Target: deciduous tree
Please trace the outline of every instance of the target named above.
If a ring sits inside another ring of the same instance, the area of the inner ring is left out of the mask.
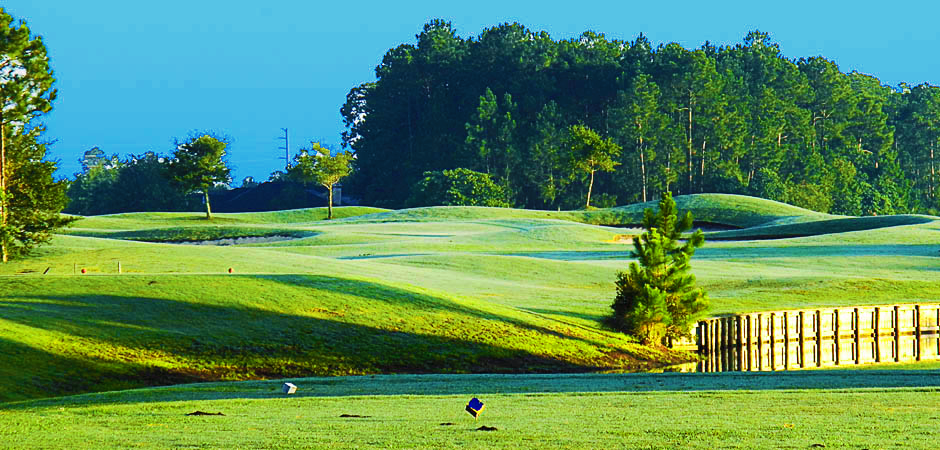
[[[209,189],[218,184],[225,184],[231,182],[230,171],[225,161],[226,150],[228,143],[225,139],[206,134],[195,134],[183,142],[176,141],[176,150],[173,154],[168,167],[168,177],[186,193],[201,191],[204,195],[207,220],[211,220],[211,209],[209,195]]]
[[[93,160],[85,160],[83,164],[84,170],[76,175],[69,187],[68,194],[70,202],[65,211],[73,214],[90,215],[118,213],[122,212],[191,211],[199,208],[198,201],[180,191],[167,177],[169,159],[152,152],[120,158],[116,155],[104,157],[102,151],[102,156]]]
[[[349,175],[352,170],[351,163],[354,157],[353,153],[344,151],[331,155],[330,149],[322,147],[318,142],[313,142],[310,149],[303,149],[294,159],[294,165],[289,172],[298,179],[305,182],[315,182],[326,188],[328,192],[328,220],[333,219],[333,188],[340,180]]]
[[[621,148],[610,138],[604,139],[596,132],[582,125],[573,125],[569,129],[570,163],[573,175],[586,174],[589,178],[585,207],[589,209],[596,171],[611,172],[620,163],[614,159],[620,156]]]
[[[453,206],[471,206],[510,207],[505,189],[493,181],[489,174],[482,173],[463,168],[437,172],[425,172],[425,178],[415,185],[412,196],[409,202],[411,206],[436,206],[440,205]]]

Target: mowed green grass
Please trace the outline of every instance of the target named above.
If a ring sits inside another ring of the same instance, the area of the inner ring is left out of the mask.
[[[130,388],[150,384],[170,384],[189,381],[253,379],[290,376],[386,373],[477,372],[572,372],[607,369],[644,370],[661,358],[674,361],[678,358],[639,345],[617,334],[568,324],[509,307],[467,300],[414,287],[349,276],[284,274],[280,275],[218,275],[49,277],[45,279],[0,278],[0,288],[6,293],[0,303],[0,343],[5,361],[0,367],[1,400],[22,399],[46,395]]]
[[[563,212],[447,207],[395,211],[337,208],[338,220],[322,222],[323,210],[223,215],[209,223],[196,214],[132,214],[84,218],[33,257],[0,266],[0,401],[203,380],[265,379],[294,376],[392,373],[557,372],[646,369],[684,358],[637,345],[632,339],[604,329],[600,322],[609,314],[616,274],[630,263],[630,237],[640,230],[623,227],[639,222],[643,208],[635,205],[607,210]],[[805,237],[744,241],[710,241],[696,253],[692,268],[711,297],[712,314],[825,306],[940,300],[940,223],[933,218],[836,218],[773,202],[739,196],[703,195],[676,198],[681,208],[688,207],[703,221],[735,226],[768,227],[826,222]],[[266,235],[259,231],[298,237],[292,240],[232,246],[191,246],[137,241],[174,229],[172,241],[213,234],[218,227],[229,237]]]
[[[0,445],[11,448],[555,448],[887,448],[932,449],[940,437],[935,421],[940,412],[940,390],[935,376],[919,371],[861,372],[856,370],[798,373],[726,374],[527,375],[449,375],[353,377],[290,379],[299,389],[291,396],[280,393],[280,382],[213,383],[87,395],[0,405]],[[482,415],[475,420],[462,409],[472,395],[486,403]],[[221,416],[186,416],[197,411],[225,414]]]

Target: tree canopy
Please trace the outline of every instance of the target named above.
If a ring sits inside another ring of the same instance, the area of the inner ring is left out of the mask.
[[[570,148],[569,163],[572,176],[587,175],[589,179],[585,207],[590,208],[591,196],[595,178],[595,173],[600,172],[612,172],[620,163],[615,160],[620,155],[621,149],[611,138],[604,139],[596,132],[582,125],[574,125],[569,128],[569,142]]]
[[[494,183],[490,175],[462,168],[433,172],[425,172],[425,177],[414,186],[412,196],[409,201],[410,207],[443,205],[448,206],[470,206],[509,207],[504,188]]]
[[[176,150],[173,154],[167,169],[168,177],[185,193],[199,191],[203,193],[206,207],[206,218],[211,220],[211,209],[209,195],[209,189],[218,184],[226,184],[231,182],[230,171],[225,162],[226,149],[228,142],[224,139],[207,134],[200,134],[196,133],[184,142],[177,141]]]
[[[328,192],[328,220],[333,219],[333,188],[342,179],[349,175],[352,170],[351,163],[354,157],[352,153],[344,151],[332,155],[330,149],[323,147],[318,142],[313,142],[310,149],[303,149],[294,159],[294,165],[288,170],[288,175],[295,179],[305,182],[315,182],[326,188]]]
[[[68,189],[69,204],[65,211],[72,214],[89,215],[109,214],[123,212],[166,211],[191,211],[198,210],[199,204],[175,186],[168,178],[169,159],[152,152],[148,152],[136,155],[132,154],[122,158],[116,155],[107,156],[96,147],[86,153],[81,160],[84,170],[76,174]]]
[[[652,194],[667,190],[675,194],[715,192],[757,195],[829,212],[845,214],[883,214],[936,211],[940,207],[937,145],[940,139],[940,88],[926,84],[886,87],[874,76],[841,70],[836,62],[823,57],[789,58],[766,32],[752,31],[739,44],[717,47],[707,42],[692,50],[671,42],[654,47],[643,34],[630,41],[614,40],[592,31],[563,41],[516,23],[500,24],[472,37],[460,37],[451,23],[436,19],[426,24],[414,41],[390,49],[376,68],[376,80],[352,88],[341,111],[346,125],[343,143],[357,153],[356,170],[350,183],[364,203],[393,207],[405,206],[411,194],[409,187],[424,178],[424,173],[463,168],[489,175],[504,189],[513,207],[572,209],[585,204],[589,191],[601,193],[621,204],[651,200]],[[610,172],[596,171],[594,183],[569,183],[585,169],[571,164],[574,148],[565,145],[564,129],[581,124],[623,149],[611,161],[618,165]]]

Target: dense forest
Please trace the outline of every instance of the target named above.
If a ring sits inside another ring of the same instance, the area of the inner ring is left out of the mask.
[[[617,148],[609,171],[590,172],[594,193],[592,205],[603,206],[653,200],[666,190],[678,194],[709,192],[750,194],[830,213],[862,215],[937,211],[938,179],[935,149],[940,141],[940,88],[926,84],[887,87],[872,75],[841,71],[837,63],[822,56],[788,59],[767,33],[752,30],[739,45],[716,47],[708,42],[693,51],[673,42],[655,47],[641,34],[633,42],[606,39],[604,35],[586,31],[578,39],[554,40],[545,32],[535,32],[515,23],[489,28],[476,37],[461,38],[450,23],[435,20],[425,25],[415,44],[404,44],[388,51],[376,69],[376,80],[352,88],[341,111],[346,125],[342,141],[356,152],[355,171],[348,184],[365,204],[390,207],[413,206],[427,173],[463,168],[491,176],[512,206],[546,209],[583,207],[590,181],[571,131],[588,129]]]

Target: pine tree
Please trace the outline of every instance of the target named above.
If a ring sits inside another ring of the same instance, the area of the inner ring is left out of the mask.
[[[51,230],[65,223],[57,215],[64,205],[64,184],[58,186],[51,178],[56,166],[52,162],[44,161],[45,147],[37,141],[42,130],[32,120],[51,110],[57,91],[51,87],[55,81],[41,36],[33,36],[24,21],[14,26],[14,19],[0,7],[0,261],[6,262],[11,255],[22,253],[47,240]],[[56,186],[48,196],[39,186]],[[25,154],[34,159],[23,159]]]
[[[646,230],[640,237],[634,239],[634,251],[632,255],[637,261],[631,263],[627,272],[620,272],[616,283],[617,295],[612,306],[614,313],[610,322],[615,328],[638,337],[645,343],[657,343],[664,337],[678,338],[689,335],[689,327],[696,318],[707,309],[708,303],[704,290],[695,287],[695,277],[690,271],[690,260],[696,249],[704,245],[704,237],[701,230],[696,230],[685,242],[681,242],[682,233],[692,228],[693,216],[688,212],[679,220],[675,202],[669,192],[665,192],[659,202],[659,211],[655,213],[650,209],[645,209],[643,225]]]
[[[25,255],[38,246],[49,242],[55,229],[63,227],[73,220],[58,213],[68,204],[67,190],[69,184],[64,180],[55,180],[56,162],[45,160],[46,146],[41,139],[43,128],[37,127],[22,133],[8,133],[6,144],[7,159],[5,168],[7,172],[6,185],[7,200],[5,204],[6,212],[6,222],[4,228],[3,257],[16,257]]]
[[[605,139],[591,129],[582,125],[574,125],[569,128],[570,159],[569,164],[572,178],[580,176],[589,176],[585,208],[590,208],[590,202],[594,184],[596,171],[611,172],[621,163],[615,160],[621,154],[621,147],[609,138]]]

